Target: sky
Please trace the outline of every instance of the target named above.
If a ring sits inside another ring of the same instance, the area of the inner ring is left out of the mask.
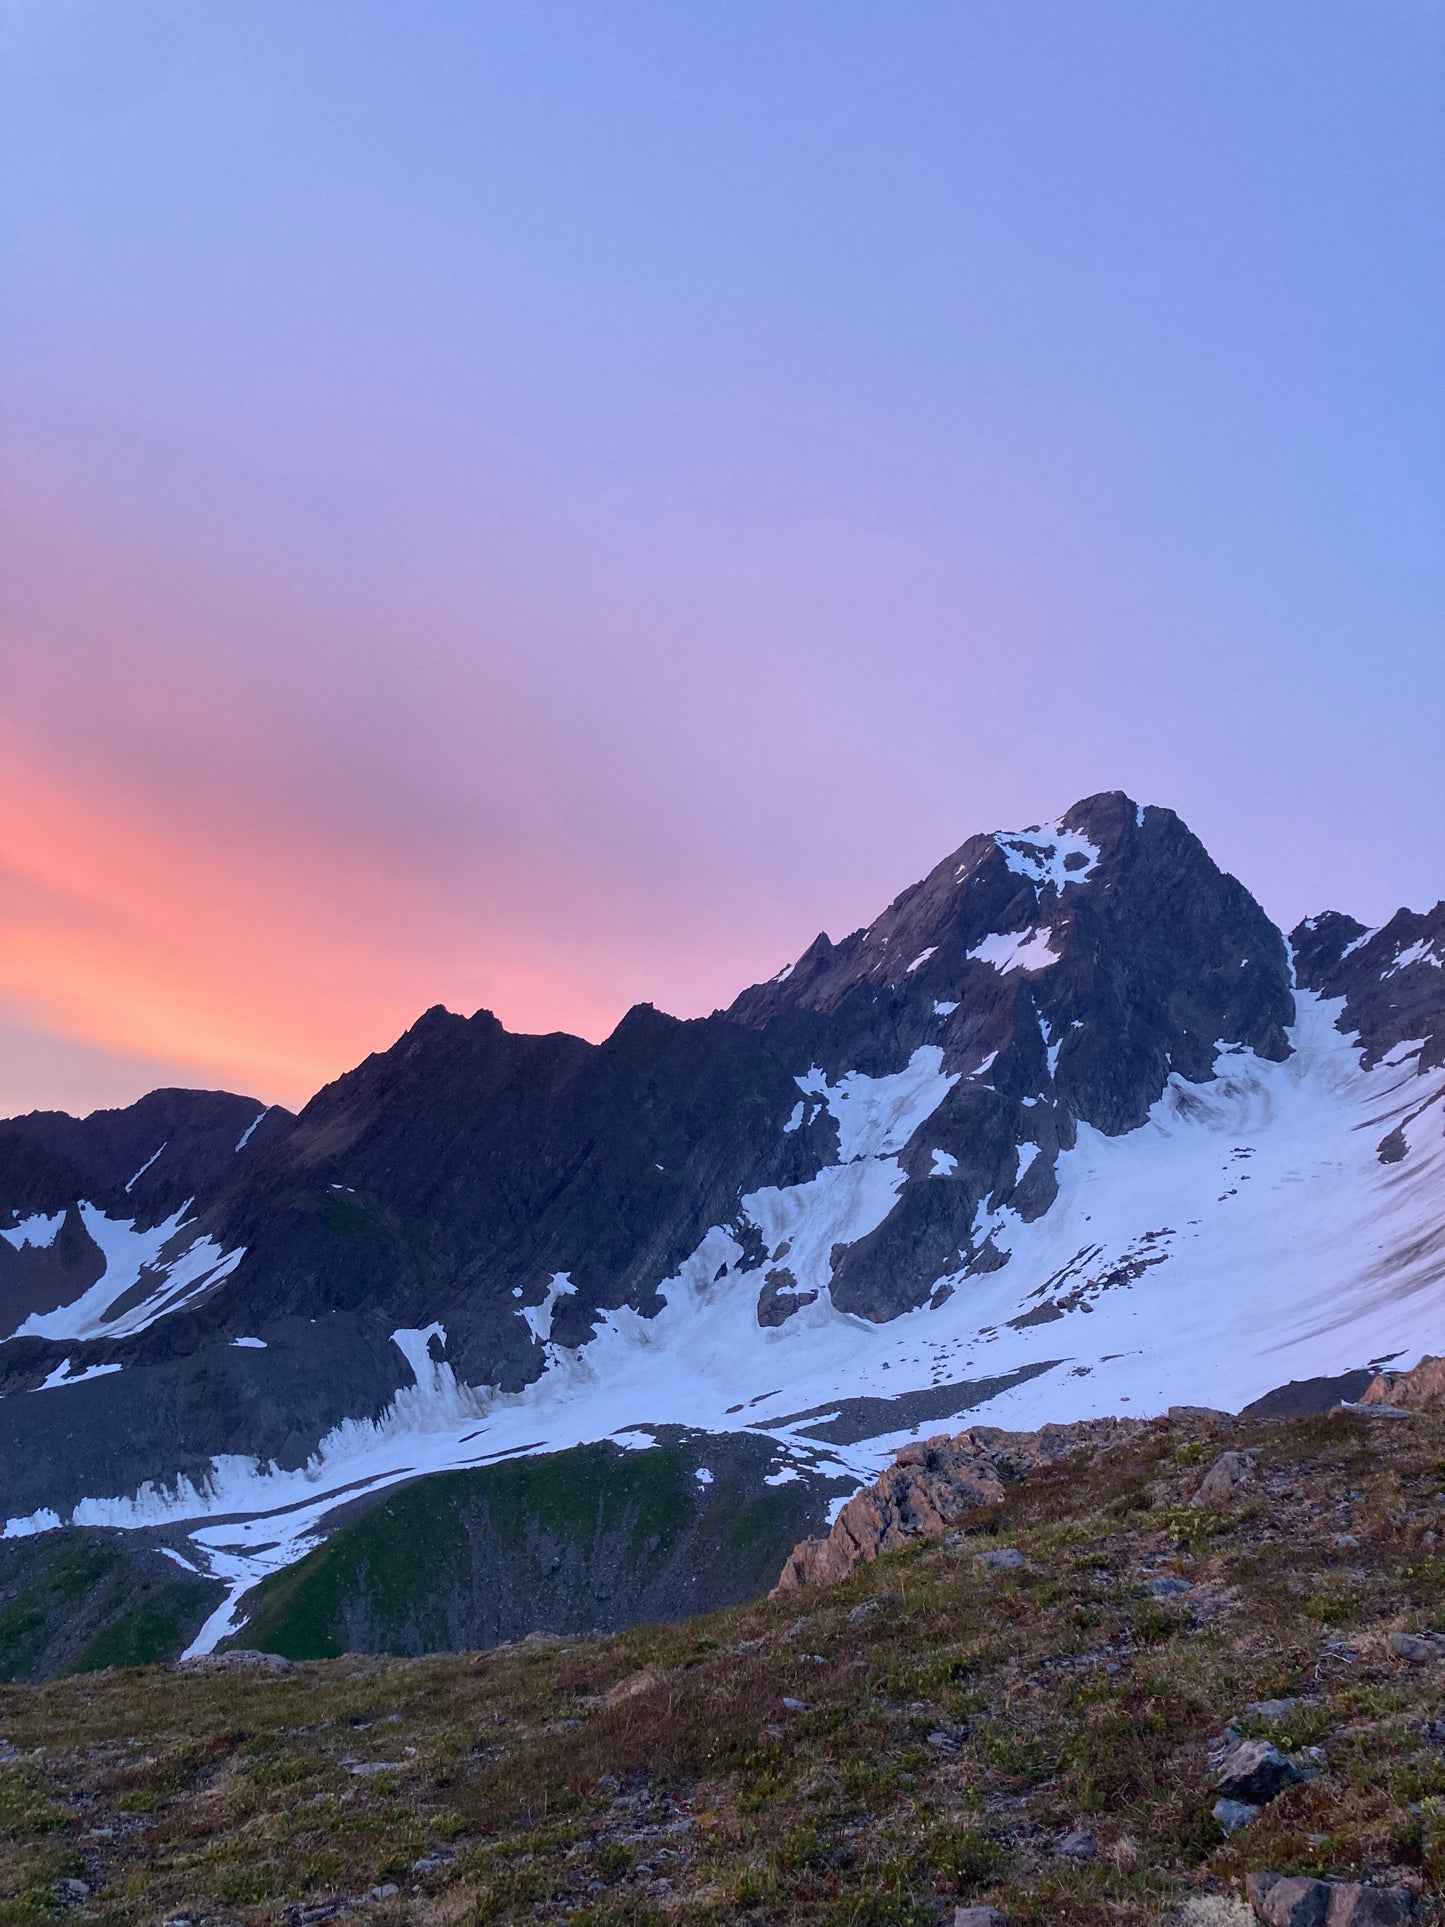
[[[218,1085],[294,1105],[437,1003],[600,1039],[636,1000],[691,1016],[725,1003],[827,931],[855,929],[973,832],[1043,821],[1100,788],[1174,807],[1283,924],[1328,906],[1374,921],[1445,895],[1445,9],[1438,0],[909,0],[669,0],[246,0],[0,0],[0,1113],[127,1103],[155,1084]]]

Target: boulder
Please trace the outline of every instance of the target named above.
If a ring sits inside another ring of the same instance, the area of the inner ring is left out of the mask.
[[[1362,1406],[1412,1410],[1445,1406],[1445,1358],[1425,1355],[1412,1370],[1404,1373],[1379,1373],[1358,1400]]]
[[[893,1466],[844,1505],[827,1536],[803,1541],[794,1548],[774,1589],[773,1597],[809,1585],[837,1583],[865,1563],[923,1537],[943,1537],[971,1510],[1004,1502],[1005,1484],[1054,1465],[1076,1453],[1094,1452],[1129,1441],[1144,1429],[1145,1421],[1108,1418],[1042,1426],[1038,1431],[1017,1433],[979,1425],[953,1437],[941,1436],[904,1446],[896,1455]]]
[[[1414,1910],[1413,1897],[1406,1889],[1371,1887],[1352,1882],[1336,1884],[1331,1895],[1325,1927],[1399,1927],[1410,1919]]]
[[[1246,1879],[1246,1891],[1257,1919],[1268,1927],[1401,1927],[1413,1917],[1413,1896],[1404,1889],[1367,1886],[1363,1884],[1266,1873],[1251,1873]]]
[[[1326,1927],[1332,1890],[1329,1883],[1308,1877],[1283,1876],[1272,1873],[1250,1873],[1246,1879],[1246,1893],[1257,1919],[1268,1927]]]
[[[1222,1453],[1210,1468],[1190,1502],[1193,1507],[1204,1508],[1226,1504],[1237,1490],[1251,1482],[1254,1476],[1254,1462],[1251,1454],[1230,1450]]]
[[[1388,1642],[1390,1651],[1397,1657],[1413,1665],[1422,1665],[1436,1662],[1445,1656],[1445,1643],[1433,1637],[1402,1632],[1396,1632],[1391,1635]]]

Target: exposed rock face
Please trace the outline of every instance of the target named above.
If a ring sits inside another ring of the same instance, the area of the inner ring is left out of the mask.
[[[1077,1453],[1098,1451],[1136,1436],[1144,1422],[1130,1419],[1102,1419],[1067,1425],[1048,1425],[1035,1432],[1015,1433],[975,1426],[953,1438],[941,1437],[903,1447],[890,1470],[844,1505],[826,1537],[804,1540],[794,1548],[774,1589],[774,1596],[808,1586],[838,1583],[863,1564],[919,1538],[940,1536],[972,1509],[1003,1503],[1007,1484]]]
[[[157,1223],[186,1198],[205,1193],[224,1178],[242,1149],[253,1152],[296,1121],[290,1112],[249,1097],[223,1092],[157,1089],[125,1109],[99,1110],[79,1119],[62,1112],[36,1112],[0,1122],[0,1197],[7,1213],[62,1212],[82,1198],[145,1223]]]
[[[1445,904],[1444,900],[1423,914],[1401,908],[1384,926],[1373,932],[1352,918],[1333,911],[1305,920],[1291,935],[1299,986],[1345,1000],[1339,1028],[1359,1034],[1369,1062],[1377,1061],[1405,1041],[1425,1040],[1418,1067],[1423,1071],[1445,1062]]]
[[[1426,1355],[1409,1373],[1378,1373],[1360,1397],[1360,1404],[1408,1409],[1437,1408],[1445,1404],[1445,1358]]]

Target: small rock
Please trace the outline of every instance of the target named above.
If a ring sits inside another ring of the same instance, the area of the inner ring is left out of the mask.
[[[9,1764],[20,1757],[19,1750],[7,1741],[0,1741],[0,1764]]]
[[[794,1697],[784,1696],[782,1700],[783,1706],[788,1710],[794,1712],[807,1711],[807,1702]]]
[[[92,1890],[87,1882],[78,1878],[71,1877],[60,1880],[57,1887],[59,1894],[72,1901],[80,1901],[89,1897]]]
[[[1190,1502],[1196,1509],[1224,1504],[1241,1487],[1253,1480],[1254,1464],[1251,1455],[1235,1451],[1226,1451],[1220,1455],[1208,1472]]]
[[[955,1908],[952,1927],[1012,1927],[1012,1917],[992,1906],[960,1907]]]
[[[1212,1809],[1212,1815],[1227,1836],[1256,1820],[1261,1809],[1258,1805],[1235,1799],[1220,1798]]]
[[[957,1754],[960,1749],[960,1740],[956,1735],[940,1727],[927,1735],[927,1744],[940,1751],[950,1754]]]
[[[413,1862],[412,1871],[418,1873],[429,1873],[437,1871],[448,1864],[455,1858],[451,1851],[443,1849],[435,1849]]]
[[[1349,1533],[1343,1533],[1335,1536],[1334,1545],[1340,1549],[1358,1549],[1361,1543],[1356,1535]]]
[[[1191,1590],[1189,1583],[1178,1577],[1165,1575],[1147,1581],[1145,1591],[1157,1598],[1175,1596]]]
[[[1445,1652],[1440,1641],[1432,1637],[1400,1632],[1391,1634],[1388,1643],[1393,1654],[1413,1665],[1428,1664],[1439,1660]]]
[[[367,1898],[373,1900],[382,1900],[394,1897],[400,1890],[395,1882],[387,1882],[373,1887],[368,1891]]]
[[[1076,1860],[1093,1860],[1097,1855],[1097,1843],[1093,1834],[1085,1829],[1078,1829],[1066,1836],[1059,1846],[1060,1856]]]
[[[865,1601],[851,1610],[848,1616],[850,1623],[858,1624],[866,1622],[887,1606],[902,1603],[903,1595],[898,1591],[887,1591]]]
[[[347,1772],[355,1777],[369,1777],[383,1773],[404,1771],[404,1763],[396,1761],[361,1762],[344,1759],[341,1763]]]
[[[993,1549],[975,1554],[975,1563],[986,1570],[1015,1570],[1023,1567],[1026,1563],[1024,1555],[1015,1548],[1006,1547]]]
[[[1225,1756],[1215,1782],[1216,1789],[1223,1798],[1244,1801],[1258,1805],[1273,1799],[1287,1786],[1308,1776],[1273,1745],[1264,1742],[1245,1740],[1232,1747]]]
[[[1177,1422],[1223,1420],[1232,1416],[1227,1412],[1206,1406],[1185,1404],[1168,1407],[1167,1417],[1172,1421]]]

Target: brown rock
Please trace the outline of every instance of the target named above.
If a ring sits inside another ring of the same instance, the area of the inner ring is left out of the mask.
[[[1363,1394],[1359,1402],[1363,1405],[1418,1409],[1445,1405],[1445,1358],[1426,1355],[1412,1371],[1399,1374],[1379,1373]]]
[[[896,1455],[894,1465],[844,1506],[826,1537],[802,1541],[789,1556],[773,1596],[808,1586],[836,1583],[864,1564],[917,1538],[941,1536],[970,1509],[1003,1503],[1006,1480],[1017,1480],[1080,1451],[1102,1449],[1135,1436],[1144,1426],[1143,1420],[1101,1419],[1066,1425],[1046,1425],[1035,1432],[1017,1433],[979,1426],[951,1438],[942,1436],[904,1446]]]

